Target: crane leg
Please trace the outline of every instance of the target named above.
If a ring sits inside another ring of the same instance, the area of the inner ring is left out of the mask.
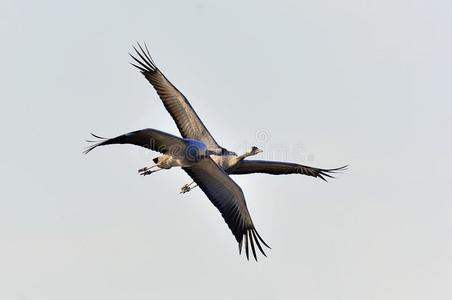
[[[158,168],[158,166],[156,165],[152,165],[154,166],[144,167],[138,170],[139,174],[144,176],[149,175],[158,171],[162,170],[163,169],[151,170],[154,168]]]
[[[197,184],[193,186],[192,185],[196,182],[192,181],[191,183],[187,184],[186,184],[182,187],[180,192],[181,194],[189,192],[189,191],[198,186]]]

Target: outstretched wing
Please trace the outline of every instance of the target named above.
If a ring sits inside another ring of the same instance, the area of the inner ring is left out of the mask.
[[[157,130],[148,128],[121,135],[117,137],[109,139],[92,134],[92,136],[98,139],[100,141],[86,141],[89,142],[95,143],[87,148],[83,153],[86,154],[95,148],[101,146],[115,144],[131,144],[139,146],[163,153],[170,153],[173,155],[181,154],[187,148],[184,140],[176,136]]]
[[[334,178],[332,174],[336,172],[345,170],[347,166],[331,169],[323,169],[311,167],[293,163],[272,161],[256,160],[248,160],[244,159],[228,174],[241,174],[260,173],[264,173],[276,175],[291,174],[301,174],[314,177],[318,177],[325,181],[327,181],[325,177]]]
[[[183,168],[198,185],[203,191],[209,199],[220,212],[239,244],[239,251],[241,252],[243,240],[245,238],[245,251],[248,260],[249,258],[249,245],[250,243],[253,256],[257,260],[255,248],[254,244],[256,244],[261,253],[266,256],[260,244],[261,241],[266,247],[270,248],[261,238],[255,228],[248,210],[242,190],[211,158],[206,158],[189,167]]]
[[[136,64],[132,63],[132,65],[139,69],[144,76],[151,84],[155,88],[165,107],[175,122],[183,138],[189,138],[203,141],[207,145],[209,149],[217,149],[221,147],[218,144],[214,139],[198,116],[193,108],[185,97],[163,74],[155,65],[146,46],[146,53],[143,49],[140,44],[138,44],[139,50],[134,47],[137,57],[136,57],[129,53]]]

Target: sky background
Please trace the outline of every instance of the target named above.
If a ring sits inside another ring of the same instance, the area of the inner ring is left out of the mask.
[[[349,299],[452,299],[452,211],[451,169],[452,131],[452,5],[450,1],[247,1],[0,1],[0,130],[3,140],[0,149],[0,299],[24,300],[121,299]],[[258,230],[273,249],[257,263],[238,255],[237,243],[218,212],[199,189],[179,196],[180,187],[191,180],[180,168],[141,177],[136,172],[158,154],[123,145],[100,148],[83,157],[82,151],[90,132],[111,137],[134,130],[150,127],[177,134],[178,130],[149,83],[129,63],[128,53],[135,41],[146,41],[159,68],[187,97],[218,142],[237,153],[255,144],[265,151],[259,158],[286,160],[326,168],[350,164],[350,169],[328,183],[304,176],[247,175],[233,177],[245,193],[249,209]]]

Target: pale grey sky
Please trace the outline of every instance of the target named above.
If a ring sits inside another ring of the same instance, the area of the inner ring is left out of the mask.
[[[216,1],[72,1],[2,1],[0,5],[0,82],[1,161],[0,220],[0,298],[25,300],[118,299],[357,299],[452,299],[452,194],[450,185],[452,113],[451,85],[452,73],[452,6],[449,1]],[[179,168],[142,178],[136,172],[157,154],[122,145],[97,149],[85,157],[81,153],[90,131],[108,137],[147,127],[179,133],[153,89],[133,67],[127,54],[136,41],[147,41],[157,65],[189,99],[218,142],[238,152],[256,143],[265,150],[261,158],[283,159],[326,168],[350,164],[350,170],[327,183],[309,177],[256,175],[234,177],[244,190],[252,217],[261,235],[274,248],[257,263],[238,255],[235,240],[216,209],[199,190],[179,196],[179,189],[190,178]]]

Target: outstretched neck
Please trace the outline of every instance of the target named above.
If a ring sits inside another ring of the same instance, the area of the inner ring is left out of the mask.
[[[236,155],[235,153],[228,150],[224,148],[217,148],[215,149],[210,149],[206,152],[208,152],[208,155],[227,156],[225,155]]]
[[[251,151],[248,151],[243,154],[237,157],[237,160],[240,161],[241,161],[247,157],[254,155]]]

